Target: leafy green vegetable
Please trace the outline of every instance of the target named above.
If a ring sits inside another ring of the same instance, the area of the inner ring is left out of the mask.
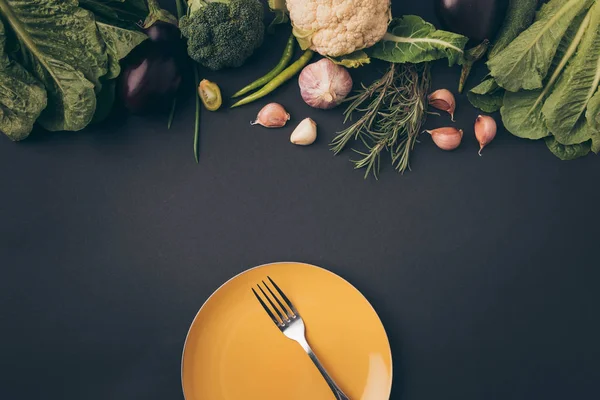
[[[115,80],[110,80],[103,83],[101,90],[97,93],[96,98],[96,107],[94,115],[92,119],[91,123],[96,123],[100,122],[104,120],[109,116],[114,104],[116,91],[116,84]]]
[[[5,51],[6,38],[4,26],[0,20],[0,130],[13,140],[21,140],[28,136],[35,121],[46,106],[47,102],[46,91],[40,83],[20,65],[9,59]]]
[[[492,113],[498,111],[503,106],[504,89],[500,88],[493,78],[488,78],[477,86],[470,90],[467,94],[468,99],[473,106],[487,113]]]
[[[27,68],[43,83],[48,93],[48,104],[38,120],[47,130],[80,130],[90,122],[94,114],[96,104],[95,83],[99,85],[99,78],[107,72],[108,60],[101,37],[96,27],[93,16],[90,12],[77,7],[77,1],[50,2],[45,0],[18,1],[14,0],[0,0],[0,10],[21,44],[21,48],[26,59],[22,60]]]
[[[108,115],[114,101],[115,85],[113,80],[120,72],[119,61],[147,37],[134,25],[147,15],[146,1],[140,0],[0,0],[0,37],[0,130],[15,141],[27,137],[36,121],[49,130],[81,130],[90,123],[101,119]],[[127,26],[136,27],[130,31]]]
[[[600,88],[598,91],[592,98],[588,104],[588,107],[586,113],[586,117],[588,124],[592,130],[592,151],[596,154],[600,152]]]
[[[591,141],[573,145],[563,145],[558,142],[554,137],[549,137],[545,139],[546,145],[552,153],[562,160],[573,160],[585,156],[590,152],[591,146]]]
[[[410,15],[392,20],[382,40],[372,47],[370,57],[396,63],[420,63],[444,58],[448,58],[450,65],[461,63],[464,55],[464,48],[468,40],[466,37],[453,33],[435,29],[435,27],[418,16]]]
[[[542,110],[546,120],[546,125],[559,143],[567,145],[581,143],[587,141],[591,138],[592,130],[587,124],[585,117],[585,112],[589,102],[597,91],[600,83],[600,3],[595,3],[586,17],[588,27],[582,39],[577,52],[570,61],[544,105]]]
[[[370,63],[370,58],[364,50],[358,50],[354,52],[337,58],[331,57],[327,57],[336,64],[341,65],[347,68],[357,68]]]
[[[512,92],[516,92],[522,89],[530,90],[542,88],[544,80],[551,66],[552,62],[562,38],[573,21],[580,13],[590,7],[594,0],[553,0],[543,5],[534,24],[520,35],[503,50],[487,62],[492,75],[500,86]]]
[[[557,59],[557,63],[553,73],[542,89],[529,91],[512,92],[506,91],[501,112],[504,125],[513,135],[520,137],[534,140],[543,138],[550,135],[546,125],[546,121],[542,112],[542,108],[547,97],[566,66],[569,60],[576,51],[589,24],[590,19],[587,15],[577,28],[576,24],[568,30],[566,35],[558,46]]]
[[[79,6],[94,13],[96,21],[125,28],[134,29],[145,19],[148,14],[148,9],[145,0],[79,0]]]
[[[505,48],[522,32],[529,27],[534,19],[538,6],[539,0],[510,0],[506,17],[498,35],[491,49],[488,54],[489,59],[493,58]]]
[[[134,31],[103,23],[96,22],[98,29],[105,43],[108,56],[108,72],[104,79],[115,79],[120,73],[120,60],[126,56],[130,51],[146,39],[146,35],[138,31]]]

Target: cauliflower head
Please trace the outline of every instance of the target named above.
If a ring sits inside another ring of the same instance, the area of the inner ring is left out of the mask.
[[[390,0],[287,0],[286,4],[289,12],[290,19],[294,28],[294,33],[303,48],[309,48],[323,55],[334,57],[342,56],[373,45],[385,35],[390,19]]]

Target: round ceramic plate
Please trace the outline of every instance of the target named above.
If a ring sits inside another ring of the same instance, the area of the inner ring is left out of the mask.
[[[311,360],[297,343],[289,339],[278,329],[253,295],[251,288],[269,276],[276,282],[295,306],[305,322],[307,340],[333,379],[352,400],[389,400],[392,380],[392,364],[390,347],[383,325],[372,307],[356,288],[340,277],[324,269],[306,264],[285,262],[263,265],[244,272],[225,283],[204,304],[193,321],[185,343],[182,361],[182,386],[186,400],[333,400],[333,395]]]

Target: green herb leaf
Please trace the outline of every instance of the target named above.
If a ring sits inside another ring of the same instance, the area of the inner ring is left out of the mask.
[[[106,50],[108,55],[109,69],[105,79],[114,79],[119,75],[121,70],[120,65],[120,60],[124,58],[132,50],[146,39],[148,39],[146,35],[140,32],[126,29],[115,26],[97,22],[98,29],[106,45]]]
[[[33,124],[47,104],[47,97],[46,92],[41,83],[37,80],[19,64],[9,59],[5,52],[5,46],[6,38],[4,26],[0,20],[0,130],[12,140],[17,141],[26,138],[32,130]]]
[[[600,3],[596,3],[590,10],[586,18],[588,27],[582,39],[577,52],[571,60],[543,107],[542,111],[545,117],[547,127],[559,143],[567,145],[581,143],[590,139],[592,131],[587,125],[585,117],[585,112],[589,102],[597,91],[600,83]]]
[[[549,150],[556,156],[562,160],[573,160],[585,156],[590,153],[591,145],[591,140],[580,144],[570,145],[563,145],[556,141],[554,137],[547,137],[545,142]]]
[[[96,100],[95,85],[100,88],[100,77],[106,74],[108,61],[104,43],[98,31],[92,14],[88,11],[77,7],[77,2],[73,0],[50,2],[46,0],[30,0],[26,1],[8,0],[0,0],[0,11],[6,21],[12,28],[20,43],[27,69],[33,72],[34,76],[44,84],[48,94],[48,104],[37,121],[48,130],[80,130],[90,122],[95,112]]]
[[[477,86],[470,90],[467,94],[468,99],[473,106],[487,113],[492,113],[500,110],[503,104],[504,93],[504,89],[500,88],[493,78],[488,78]]]
[[[510,91],[515,92],[523,89],[530,90],[542,88],[544,79],[547,75],[561,40],[575,18],[592,4],[595,0],[552,0],[541,8],[536,22],[519,36],[501,52],[487,62],[492,75],[500,86]]]
[[[410,15],[392,20],[383,39],[372,48],[371,57],[395,63],[420,63],[444,58],[448,58],[450,65],[461,63],[464,55],[464,48],[468,40],[466,37],[453,33],[435,29],[435,27],[418,16]]]

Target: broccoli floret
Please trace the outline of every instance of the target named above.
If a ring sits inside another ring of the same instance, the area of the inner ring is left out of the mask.
[[[262,44],[264,35],[264,26],[263,22],[264,12],[262,3],[258,0],[189,0],[191,14],[180,19],[179,24],[181,32],[187,40],[187,49],[190,57],[204,66],[213,70],[217,70],[227,67],[240,67],[252,53]]]

